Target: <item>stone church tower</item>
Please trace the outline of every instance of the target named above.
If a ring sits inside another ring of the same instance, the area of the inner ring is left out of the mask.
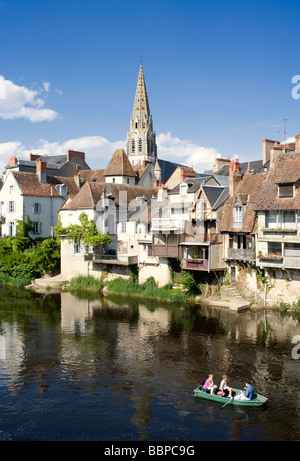
[[[145,83],[142,63],[141,61],[140,66],[132,116],[131,117],[130,130],[127,135],[127,156],[132,165],[142,165],[145,160],[155,163],[157,156],[156,136],[152,124],[152,117],[150,111],[147,93]]]

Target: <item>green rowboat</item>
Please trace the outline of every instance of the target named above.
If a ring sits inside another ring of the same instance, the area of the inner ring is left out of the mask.
[[[202,389],[202,385],[194,389],[194,396],[205,399],[218,402],[223,404],[223,406],[227,405],[228,406],[233,405],[238,406],[257,407],[265,404],[268,399],[260,394],[255,393],[255,398],[251,400],[240,400],[230,399],[230,397],[224,397],[213,394],[213,395],[209,394]],[[234,398],[242,393],[240,389],[232,388],[233,392],[235,393]]]

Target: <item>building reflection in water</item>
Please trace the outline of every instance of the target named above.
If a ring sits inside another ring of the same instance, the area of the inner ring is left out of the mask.
[[[183,305],[161,305],[151,302],[104,297],[95,300],[79,299],[68,292],[53,297],[49,296],[40,300],[40,305],[28,313],[21,312],[13,321],[1,320],[0,340],[1,354],[5,354],[5,359],[0,361],[2,380],[8,387],[13,395],[17,395],[24,384],[33,384],[40,393],[46,392],[53,376],[69,389],[83,389],[92,396],[113,392],[117,408],[121,408],[124,401],[131,403],[131,420],[139,432],[141,440],[146,439],[153,422],[153,409],[161,389],[169,389],[163,399],[168,399],[172,405],[180,407],[183,402],[177,402],[178,394],[186,389],[186,406],[191,399],[192,390],[212,371],[215,375],[217,383],[222,373],[227,372],[231,386],[240,387],[245,378],[252,378],[262,394],[268,395],[271,386],[276,382],[278,392],[294,392],[296,402],[300,402],[299,390],[291,387],[290,382],[299,382],[299,369],[290,357],[292,337],[299,334],[299,322],[290,316],[283,317],[274,310],[253,310],[239,314],[219,308]],[[242,431],[244,414],[236,412],[230,428],[232,439],[238,439]],[[214,416],[213,408],[205,405],[206,417]],[[296,403],[297,412],[300,404]]]

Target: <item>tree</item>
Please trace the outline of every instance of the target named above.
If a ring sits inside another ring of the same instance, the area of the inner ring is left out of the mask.
[[[61,236],[65,236],[69,242],[73,241],[77,243],[81,243],[86,246],[91,245],[95,247],[102,245],[109,244],[112,240],[111,236],[107,234],[100,234],[97,229],[95,222],[93,220],[89,220],[86,213],[82,212],[79,217],[80,224],[71,224],[65,228],[62,225],[60,217],[58,223],[55,227],[55,231],[56,235]]]

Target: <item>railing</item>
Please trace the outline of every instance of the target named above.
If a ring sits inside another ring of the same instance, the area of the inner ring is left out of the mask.
[[[293,226],[293,227],[288,228],[290,227],[270,228],[272,227],[263,228],[261,229],[263,233],[270,233],[268,234],[275,233],[297,233],[297,228]]]
[[[230,249],[232,248],[228,249],[228,254],[226,259],[236,260],[251,261],[255,260],[255,255],[253,250],[251,249]]]
[[[127,256],[122,255],[124,254],[117,256],[118,255],[104,254],[85,254],[84,256],[84,260],[87,261],[91,261],[95,263],[111,264],[122,265],[126,265],[137,264],[138,262],[138,257],[137,255]]]
[[[201,270],[208,270],[209,267],[208,262],[210,262],[206,259],[191,259],[183,258],[181,261],[181,267],[182,269]]]
[[[178,231],[182,232],[184,230],[185,226],[185,220],[183,219],[158,218],[157,218],[153,218],[151,224],[151,228],[152,232],[155,231],[169,231],[173,230],[174,231]]]
[[[152,248],[153,254],[153,256],[160,257],[174,258],[178,258],[179,256],[179,249],[178,245],[158,244],[153,244]]]

